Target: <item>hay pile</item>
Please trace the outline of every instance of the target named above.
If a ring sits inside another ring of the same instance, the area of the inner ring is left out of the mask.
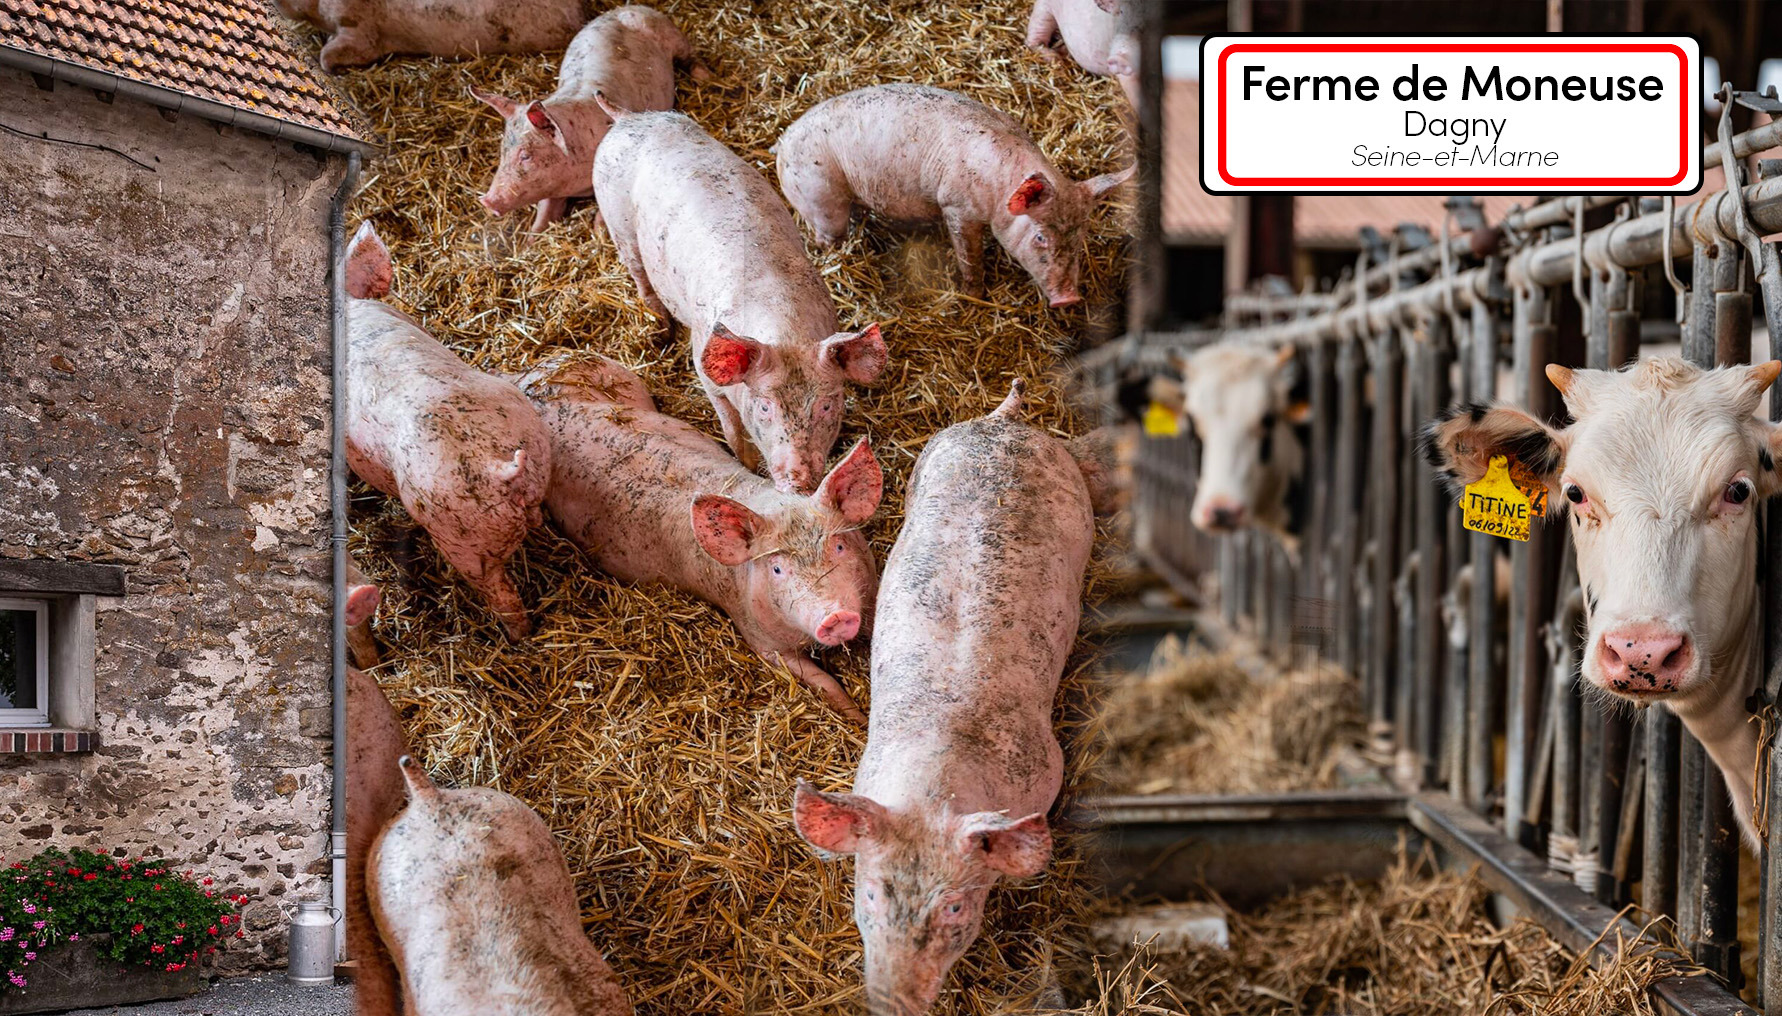
[[[1137,794],[1180,793],[1248,793],[1331,788],[1340,784],[1345,772],[1357,767],[1365,735],[1358,684],[1330,665],[1315,665],[1272,675],[1261,667],[1241,667],[1233,653],[1211,654],[1170,636],[1160,643],[1146,671],[1116,678],[1105,704],[1104,723],[1109,746],[1104,762],[1110,792]]]
[[[864,744],[861,735],[829,713],[797,679],[771,669],[742,646],[725,615],[689,596],[609,582],[551,529],[536,533],[511,567],[538,625],[528,643],[510,647],[479,600],[452,577],[395,501],[355,488],[353,552],[385,593],[376,631],[387,661],[377,671],[429,769],[447,781],[498,787],[534,805],[558,836],[583,898],[584,920],[642,1014],[858,1011],[860,948],[851,913],[851,865],[820,865],[795,835],[788,811],[795,779],[846,788]],[[397,261],[393,299],[469,362],[489,371],[517,371],[560,349],[600,351],[638,369],[666,411],[719,433],[681,346],[666,345],[585,206],[522,249],[517,241],[530,211],[492,221],[475,201],[496,167],[501,121],[465,92],[468,84],[533,99],[554,89],[556,57],[507,57],[461,62],[403,59],[341,77],[342,84],[387,143],[389,155],[370,165],[351,217],[374,221]],[[914,80],[960,90],[1016,115],[1064,171],[1079,179],[1131,163],[1117,84],[1027,56],[1021,42],[1029,2],[661,1],[717,75],[703,84],[680,76],[680,108],[773,178],[769,146],[793,119],[820,99],[871,83]],[[894,359],[880,387],[854,393],[838,449],[867,434],[887,474],[886,501],[870,533],[881,560],[898,530],[905,479],[928,436],[997,405],[1014,375],[1029,379],[1033,421],[1066,435],[1081,428],[1065,404],[1059,358],[1118,319],[1124,213],[1115,206],[1098,216],[1081,285],[1086,307],[1051,313],[1023,271],[995,249],[987,257],[987,299],[958,295],[944,234],[898,235],[873,222],[833,252],[813,252],[848,328],[879,320]],[[1083,956],[1078,933],[1092,894],[1078,844],[1067,835],[1045,877],[993,893],[987,933],[955,971],[937,1012],[986,1013],[1055,956]],[[1082,793],[1091,755],[1086,732],[1093,695],[1084,658],[1070,666],[1057,713],[1070,764],[1061,806]],[[825,664],[867,706],[865,652],[831,652]],[[1101,595],[1093,568],[1088,599]]]
[[[1501,929],[1486,914],[1487,887],[1475,877],[1437,871],[1427,855],[1409,859],[1401,847],[1400,858],[1379,883],[1327,885],[1279,899],[1253,915],[1225,908],[1231,936],[1230,950],[1196,944],[1165,953],[1137,943],[1098,961],[1099,998],[1076,1011],[1087,1016],[1133,1016],[1177,1013],[1204,1016],[1304,1013],[1361,1014],[1594,1016],[1601,1013],[1652,1014],[1646,991],[1654,980],[1695,970],[1678,948],[1621,949],[1615,961],[1595,967],[1563,948],[1537,924],[1521,919]]]

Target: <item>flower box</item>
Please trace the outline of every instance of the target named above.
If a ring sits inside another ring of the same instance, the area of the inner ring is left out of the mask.
[[[116,963],[101,954],[101,948],[109,936],[93,935],[91,940],[66,941],[42,948],[36,961],[29,965],[29,987],[0,994],[0,1016],[65,1011],[188,997],[200,992],[204,983],[196,963],[169,973],[146,965],[128,966]]]

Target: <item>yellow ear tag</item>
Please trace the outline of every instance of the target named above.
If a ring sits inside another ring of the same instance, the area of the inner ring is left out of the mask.
[[[1147,437],[1181,437],[1181,417],[1163,403],[1152,403],[1144,408],[1144,432]]]
[[[1535,478],[1525,475],[1513,476],[1513,467],[1505,455],[1491,457],[1485,476],[1465,487],[1461,501],[1463,526],[1469,530],[1523,542],[1529,540],[1531,521],[1544,515],[1545,489]]]
[[[1175,412],[1158,402],[1151,402],[1144,413],[1143,420],[1144,431],[1147,436],[1160,437],[1177,437],[1182,433],[1181,419]]]

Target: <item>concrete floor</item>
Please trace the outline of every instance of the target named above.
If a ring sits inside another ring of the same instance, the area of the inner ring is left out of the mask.
[[[280,974],[217,981],[210,989],[194,997],[176,1001],[78,1011],[65,1016],[351,1016],[353,1009],[353,988],[345,982],[326,987],[300,987],[289,984]]]

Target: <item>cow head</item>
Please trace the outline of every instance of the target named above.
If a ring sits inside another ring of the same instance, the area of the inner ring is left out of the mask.
[[[1290,484],[1300,471],[1302,451],[1292,425],[1304,416],[1304,408],[1291,403],[1293,348],[1269,349],[1247,346],[1219,344],[1197,351],[1183,363],[1184,408],[1202,444],[1200,473],[1190,519],[1197,527],[1210,532],[1231,532],[1254,524],[1281,530],[1286,522],[1285,498]]]
[[[1575,422],[1559,431],[1510,406],[1465,406],[1427,428],[1426,446],[1430,461],[1459,485],[1477,481],[1494,455],[1510,455],[1549,487],[1549,502],[1568,513],[1589,623],[1581,671],[1590,685],[1629,701],[1665,701],[1684,717],[1722,713],[1729,696],[1743,702],[1749,674],[1729,672],[1728,661],[1746,659],[1755,610],[1756,504],[1782,487],[1775,467],[1782,431],[1752,416],[1762,395],[1782,369],[1782,362],[1704,370],[1675,358],[1656,358],[1616,372],[1547,367]]]

